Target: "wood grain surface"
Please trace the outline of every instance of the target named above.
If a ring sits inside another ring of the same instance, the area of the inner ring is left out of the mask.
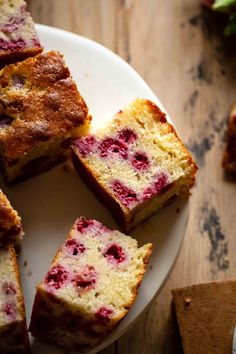
[[[62,28],[96,40],[112,50],[128,61],[147,82],[161,100],[172,117],[181,136],[197,160],[200,168],[197,180],[190,203],[191,207],[189,222],[182,250],[174,270],[161,293],[147,313],[143,315],[136,325],[118,341],[101,353],[106,354],[172,354],[181,353],[181,347],[176,324],[171,307],[171,288],[217,279],[236,278],[236,224],[235,220],[236,194],[236,183],[226,178],[222,171],[221,164],[225,135],[227,116],[231,106],[236,98],[236,42],[232,39],[224,40],[221,35],[221,27],[216,18],[203,11],[198,0],[66,0],[28,0],[28,5],[36,22]]]

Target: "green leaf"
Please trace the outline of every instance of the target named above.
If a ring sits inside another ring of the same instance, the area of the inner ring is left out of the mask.
[[[212,7],[214,10],[219,11],[230,11],[232,7],[233,8],[236,7],[236,0],[216,0]]]
[[[236,16],[231,16],[229,22],[226,27],[224,31],[224,33],[226,36],[230,36],[231,35],[236,34]]]

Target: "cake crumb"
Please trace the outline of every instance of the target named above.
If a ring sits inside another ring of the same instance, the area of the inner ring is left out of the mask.
[[[189,297],[185,297],[184,300],[184,304],[187,306],[189,306],[191,302],[191,298]]]
[[[27,267],[28,261],[26,259],[24,262],[24,267]]]

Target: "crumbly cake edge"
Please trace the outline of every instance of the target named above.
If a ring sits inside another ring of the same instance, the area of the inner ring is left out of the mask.
[[[8,243],[7,246],[11,258],[13,263],[13,266],[18,283],[20,289],[20,293],[18,298],[19,300],[21,311],[22,318],[24,319],[21,327],[23,332],[24,331],[25,333],[24,342],[25,346],[26,354],[30,354],[31,353],[29,340],[27,326],[26,319],[25,308],[24,299],[22,291],[20,275],[19,270],[15,249],[13,244],[12,243]]]
[[[129,216],[135,215],[135,208],[131,211],[122,204],[118,199],[111,195],[107,189],[99,183],[97,179],[95,174],[83,158],[79,158],[76,152],[76,147],[71,146],[72,152],[72,159],[74,166],[78,173],[86,184],[90,187],[99,200],[107,206],[109,210],[113,210],[113,213],[116,220],[125,232],[129,232],[133,228],[137,225],[132,223],[133,220],[129,221]],[[187,176],[191,182],[185,190],[178,196],[185,197],[191,194],[190,190],[195,183],[196,177],[195,177],[198,170],[198,167],[187,148],[185,146],[174,127],[167,119],[165,113],[161,111],[159,107],[154,103],[149,100],[145,99],[136,99],[131,105],[135,104],[137,101],[147,106],[150,110],[154,117],[157,122],[160,121],[164,124],[168,124],[170,131],[174,134],[180,145],[180,148],[188,158],[188,165],[193,167],[192,168],[191,174]],[[116,123],[116,118],[119,114],[116,114],[113,119],[113,122]],[[144,203],[141,203],[138,207],[138,209],[142,208]],[[159,196],[155,195],[152,199]],[[147,218],[151,217],[152,214]],[[146,205],[149,203],[145,203]]]
[[[132,297],[129,303],[125,306],[125,310],[120,315],[113,319],[111,323],[112,327],[111,331],[103,336],[101,334],[101,337],[96,345],[100,344],[111,332],[113,332],[122,319],[126,316],[138,296],[139,288],[141,284],[149,263],[150,257],[153,251],[153,244],[148,243],[144,245],[137,248],[139,249],[145,247],[145,254],[143,258],[142,268],[137,279],[137,283],[132,289]],[[31,316],[31,320],[29,330],[34,337],[32,333],[34,328],[31,325],[34,311],[37,313],[37,305],[40,300],[41,296],[47,294],[47,291],[42,287],[43,281],[36,285],[36,293],[32,310]],[[60,247],[54,257],[49,269],[54,266],[57,262],[61,254],[64,244]],[[80,352],[82,353],[88,349],[94,347],[89,345],[82,348],[82,346]],[[57,341],[53,341],[46,336],[42,337],[47,341],[52,341],[50,342],[59,344]],[[71,229],[67,235],[66,240],[70,235]],[[63,348],[66,346],[61,344]],[[59,300],[63,303],[61,299]]]

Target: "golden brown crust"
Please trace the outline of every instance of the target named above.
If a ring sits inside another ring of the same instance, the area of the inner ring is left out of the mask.
[[[26,321],[25,310],[24,300],[21,288],[21,283],[19,269],[15,249],[12,243],[8,243],[6,247],[9,253],[9,257],[11,258],[14,270],[20,291],[18,295],[18,301],[20,305],[20,314],[23,319],[24,319],[21,323],[21,332],[23,336],[22,339],[22,345],[24,345],[25,349],[25,353],[28,354],[31,352],[30,347],[28,334]]]
[[[22,234],[23,235],[21,220],[17,213],[12,207],[9,201],[0,188],[0,240],[1,242],[7,240],[13,239]]]
[[[222,165],[223,165],[224,170],[228,173],[236,175],[236,104],[235,104],[231,111],[228,123],[227,140],[226,147],[224,153]]]
[[[31,149],[38,144],[46,141],[58,135],[67,134],[74,128],[83,124],[88,114],[88,109],[83,99],[77,89],[75,82],[73,81],[62,57],[58,52],[50,52],[37,55],[22,62],[5,67],[0,73],[0,108],[2,117],[10,117],[11,121],[9,125],[4,126],[0,131],[0,147],[5,159],[10,160],[19,159]]]
[[[236,292],[236,281],[230,279],[229,281],[213,282],[206,284],[201,284],[173,290],[173,298],[183,346],[184,353],[188,354],[215,353],[232,353],[232,342],[236,316],[235,294]]]

